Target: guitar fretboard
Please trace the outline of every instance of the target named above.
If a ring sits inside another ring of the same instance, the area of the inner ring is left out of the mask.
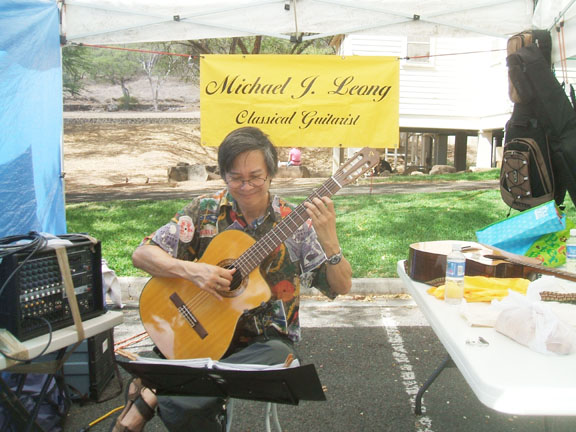
[[[305,203],[310,202],[315,198],[330,197],[344,186],[350,183],[376,165],[380,160],[378,154],[369,148],[365,147],[344,163],[332,176],[271,230],[249,248],[239,257],[235,260],[232,266],[239,270],[234,275],[233,286],[237,284],[258,266],[282,243],[290,236],[296,232],[309,217],[306,211]]]
[[[311,202],[313,198],[330,197],[336,193],[342,186],[332,177],[317,189],[271,230],[236,259],[234,265],[240,272],[244,276],[248,274],[253,270],[282,243],[289,237],[296,232],[309,217],[306,211],[305,202]]]

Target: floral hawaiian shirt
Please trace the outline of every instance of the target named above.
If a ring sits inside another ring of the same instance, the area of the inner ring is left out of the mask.
[[[263,333],[264,329],[271,327],[295,341],[300,340],[299,309],[299,297],[301,288],[313,286],[330,298],[334,299],[338,295],[330,289],[326,277],[326,258],[309,219],[262,261],[260,267],[271,290],[271,298],[266,307],[259,307],[243,315],[238,324],[238,331],[245,337],[252,337]],[[145,239],[143,244],[155,244],[176,258],[187,260],[196,260],[202,257],[211,240],[218,234],[226,230],[242,230],[258,241],[296,207],[276,195],[272,198],[266,215],[248,225],[233,198],[226,189],[216,194],[200,196],[175,215],[170,222]]]

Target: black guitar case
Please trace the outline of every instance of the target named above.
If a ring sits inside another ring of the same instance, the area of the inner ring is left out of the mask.
[[[530,104],[536,117],[541,125],[545,127],[549,142],[552,164],[557,187],[566,188],[572,201],[576,205],[576,114],[563,88],[556,78],[548,63],[537,46],[530,45],[521,48],[507,57],[510,78],[524,103]]]

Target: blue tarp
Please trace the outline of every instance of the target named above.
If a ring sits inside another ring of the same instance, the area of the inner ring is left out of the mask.
[[[61,142],[62,138],[62,75],[59,33],[59,12],[55,0],[1,0],[0,5],[0,236],[24,234],[33,231],[61,234],[66,232],[65,212],[63,191]]]

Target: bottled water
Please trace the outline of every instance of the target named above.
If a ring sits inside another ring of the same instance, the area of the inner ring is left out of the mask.
[[[570,229],[570,235],[566,242],[566,271],[576,274],[576,229]]]
[[[460,304],[464,296],[464,283],[465,265],[466,259],[464,255],[460,250],[460,246],[457,244],[453,244],[451,253],[447,257],[445,291],[445,301],[449,304]]]

